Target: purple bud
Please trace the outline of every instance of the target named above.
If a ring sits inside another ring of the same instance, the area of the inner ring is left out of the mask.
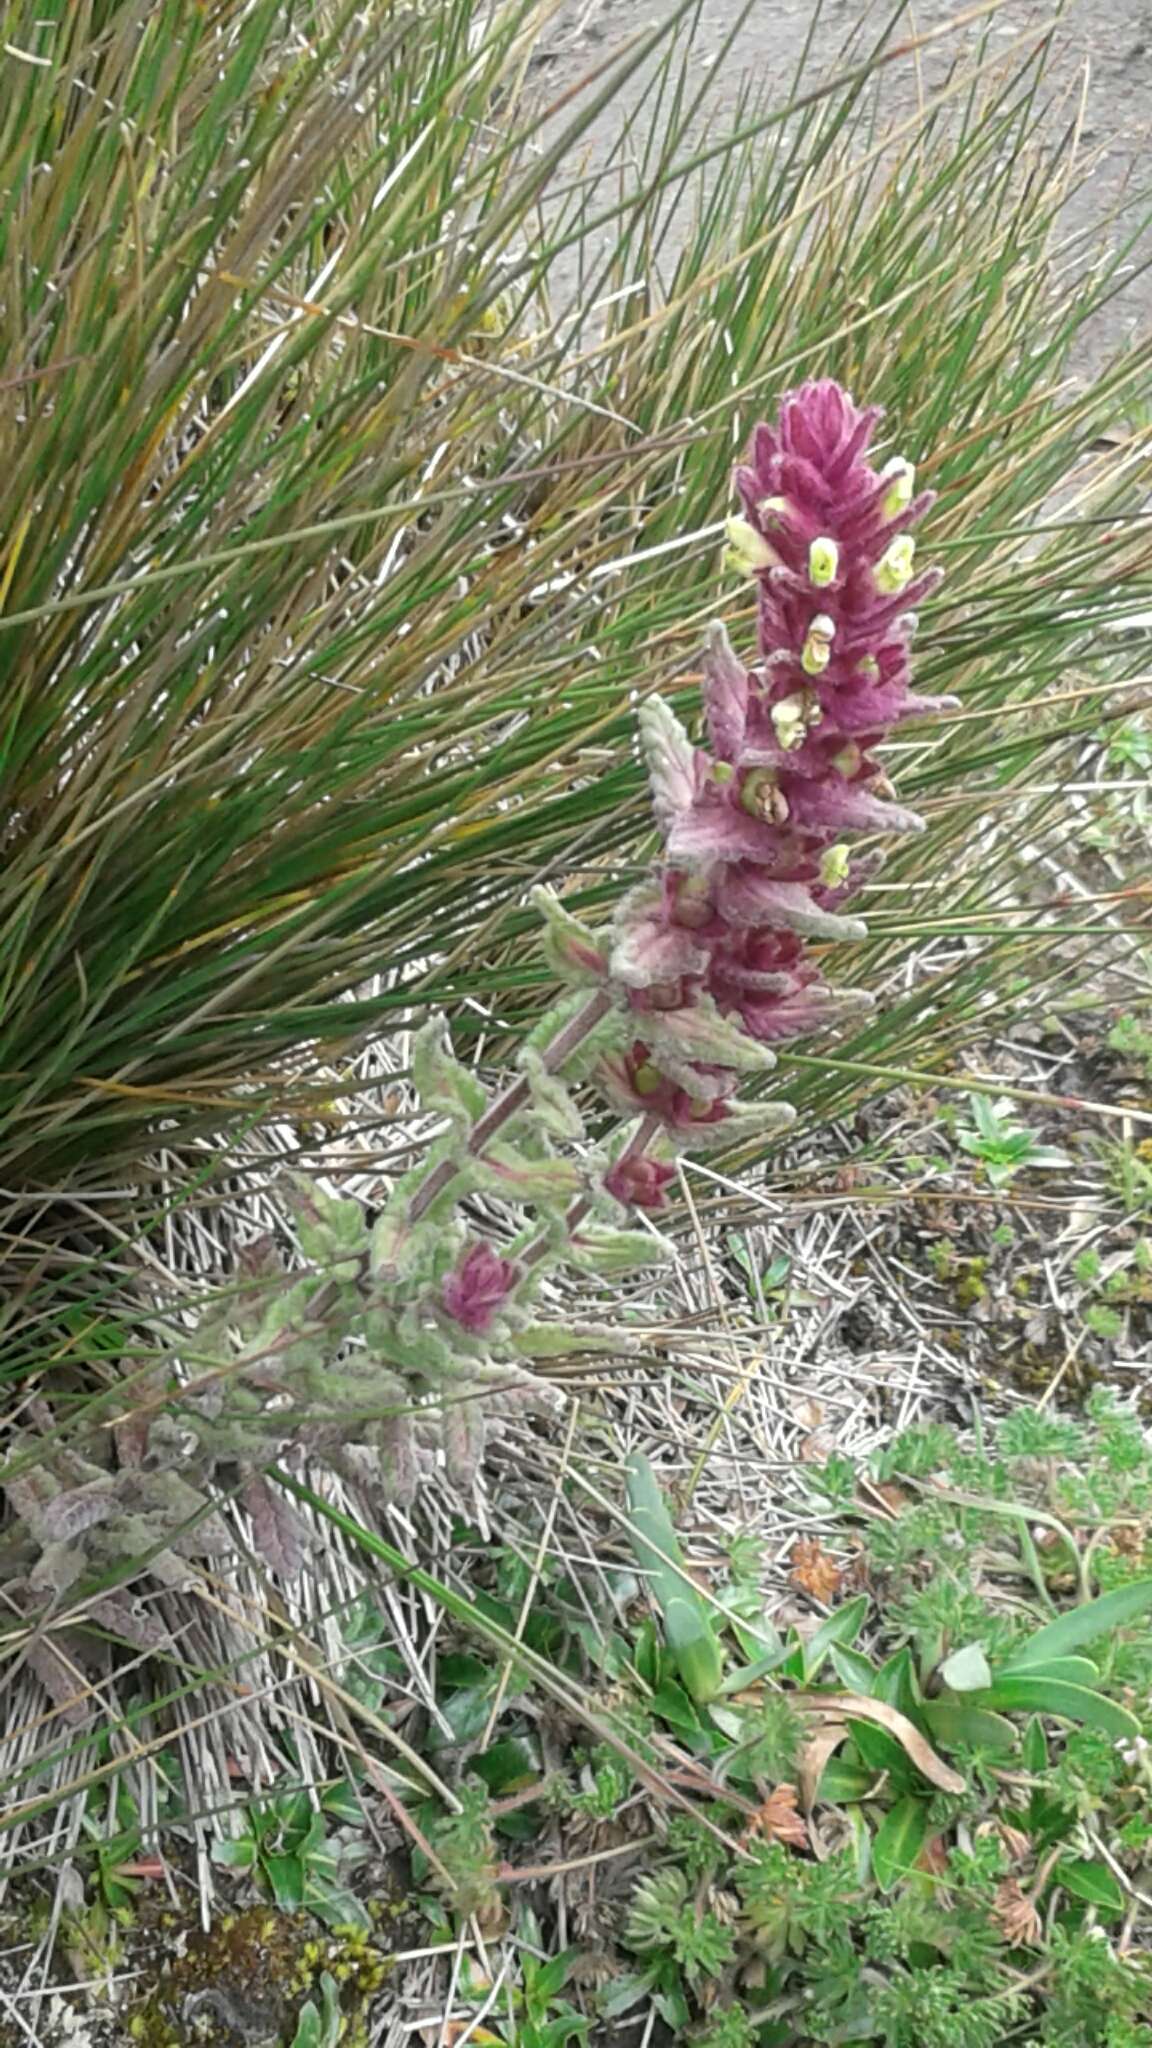
[[[658,1211],[666,1206],[664,1191],[674,1176],[674,1166],[655,1160],[645,1153],[630,1153],[617,1160],[604,1176],[604,1186],[611,1195],[624,1206],[633,1206],[649,1211]]]
[[[446,1314],[469,1332],[479,1334],[487,1331],[496,1313],[519,1279],[519,1270],[513,1263],[502,1258],[487,1244],[476,1241],[469,1246],[442,1285],[441,1305]]]

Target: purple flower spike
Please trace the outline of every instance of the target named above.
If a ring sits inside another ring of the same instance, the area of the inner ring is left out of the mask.
[[[483,1334],[490,1328],[493,1318],[520,1277],[517,1266],[497,1255],[486,1243],[476,1242],[469,1246],[443,1284],[441,1304],[445,1312],[466,1330],[474,1334]]]
[[[867,452],[881,413],[859,408],[837,383],[823,379],[785,398],[776,424],[756,427],[748,460],[735,474],[743,515],[729,520],[730,563],[757,583],[759,659],[751,668],[734,651],[722,626],[712,628],[704,658],[704,711],[711,752],[694,747],[667,704],[650,698],[639,717],[657,818],[665,836],[665,858],[652,882],[631,893],[617,914],[609,978],[647,1036],[602,1067],[601,1078],[618,1107],[643,1111],[680,1139],[732,1116],[738,1071],[752,1064],[741,1052],[840,1024],[868,999],[827,988],[808,948],[864,937],[866,927],[840,909],[875,869],[876,856],[853,854],[844,837],[921,830],[918,815],[896,803],[875,751],[900,722],[950,709],[956,700],[911,694],[909,652],[916,603],[937,586],[939,572],[919,570],[910,528],[932,504],[932,493],[916,493],[913,465],[897,455],[875,469]],[[677,1021],[693,1012],[691,1034]]]

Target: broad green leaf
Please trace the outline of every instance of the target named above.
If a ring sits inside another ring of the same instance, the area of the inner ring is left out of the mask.
[[[872,1829],[863,1809],[856,1805],[848,1805],[845,1809],[845,1814],[851,1834],[855,1853],[856,1883],[862,1887],[869,1886],[873,1871],[873,1855],[874,1841]]]
[[[564,2009],[545,2021],[539,2031],[539,2048],[570,2048],[573,2043],[584,2044],[588,2041],[592,2020],[579,2014],[576,2009],[565,2003]]]
[[[747,1738],[748,1728],[746,1712],[741,1708],[733,1708],[723,1704],[722,1695],[708,1704],[708,1719],[712,1726],[726,1736],[732,1744],[739,1745]]]
[[[872,1845],[872,1862],[875,1878],[882,1892],[889,1892],[900,1879],[909,1876],[924,1846],[928,1823],[928,1808],[925,1799],[910,1795],[899,1799],[886,1815],[874,1837]]]
[[[337,1979],[326,1969],[321,1975],[320,1984],[323,2023],[328,2027],[333,2044],[338,2044],[341,2036],[342,2008],[340,1990]]]
[[[1033,1775],[1039,1775],[1047,1770],[1049,1760],[1048,1741],[1041,1721],[1037,1715],[1030,1720],[1024,1736],[1023,1759],[1026,1770]]]
[[[335,1882],[325,1875],[307,1875],[303,1904],[329,1927],[351,1926],[368,1931],[374,1924],[367,1907],[348,1887]]]
[[[542,1822],[540,1813],[529,1803],[499,1816],[494,1823],[495,1832],[502,1837],[515,1841],[527,1841],[536,1839],[540,1834]]]
[[[650,1704],[653,1712],[659,1715],[683,1734],[698,1735],[701,1725],[700,1717],[687,1690],[683,1689],[667,1677],[653,1695]]]
[[[939,1678],[954,1692],[967,1693],[985,1689],[992,1681],[992,1671],[983,1648],[978,1643],[957,1649],[939,1666]]]
[[[1100,1680],[1100,1669],[1091,1659],[1075,1656],[1066,1656],[1023,1667],[1020,1674],[1039,1679],[1060,1681],[1097,1688]],[[1016,1675],[1017,1666],[1008,1666],[1001,1675]]]
[[[1102,1911],[1114,1915],[1123,1914],[1127,1904],[1125,1892],[1111,1869],[1101,1860],[1070,1859],[1057,1864],[1053,1879],[1075,1896]]]
[[[899,1742],[885,1730],[862,1721],[850,1721],[849,1725],[853,1743],[865,1766],[874,1774],[883,1772],[887,1774],[893,1786],[900,1789],[914,1785],[917,1781],[916,1771]]]
[[[312,1811],[307,1827],[294,1839],[289,1839],[288,1846],[307,1863],[314,1853],[326,1855],[331,1851],[322,1850],[326,1829],[326,1820],[322,1811]]]
[[[237,1840],[221,1839],[214,1842],[211,1849],[211,1860],[221,1867],[236,1869],[251,1869],[256,1860],[257,1850],[255,1841],[250,1838],[242,1838]]]
[[[322,2030],[320,2013],[313,2001],[309,2000],[301,2006],[291,2044],[291,2048],[325,2048]]]
[[[560,1952],[539,1968],[534,1979],[534,1991],[542,1997],[550,2000],[556,1997],[566,1984],[573,1971],[583,1960],[585,1951],[578,1947],[571,1947]]]
[[[809,1682],[815,1679],[827,1652],[832,1645],[851,1646],[863,1625],[870,1607],[870,1597],[866,1594],[860,1594],[836,1609],[802,1646],[804,1678]]]
[[[312,1798],[308,1790],[298,1787],[270,1799],[267,1803],[267,1810],[275,1824],[284,1834],[298,1834],[307,1829],[316,1812]]]
[[[529,1743],[521,1736],[507,1736],[469,1759],[469,1770],[480,1777],[494,1796],[501,1797],[525,1788],[539,1776],[539,1760]]]
[[[267,1853],[262,1856],[261,1865],[278,1906],[287,1911],[296,1911],[303,1904],[305,1888],[304,1866],[297,1856]]]
[[[905,1646],[884,1662],[876,1672],[870,1691],[872,1697],[895,1707],[904,1714],[914,1714],[920,1710],[914,1661],[910,1649]]]
[[[933,1738],[946,1750],[961,1747],[1005,1753],[1014,1749],[1019,1738],[1015,1725],[1005,1717],[973,1705],[967,1698],[958,1697],[950,1699],[940,1698],[922,1703],[917,1712]]]
[[[683,1554],[660,1489],[649,1462],[642,1452],[634,1451],[626,1462],[630,1535],[638,1566],[646,1574],[651,1594],[663,1618],[666,1643],[689,1695],[699,1704],[718,1695],[724,1676],[722,1651],[712,1625],[711,1610],[684,1571]]]
[[[488,1722],[497,1683],[496,1674],[491,1674],[482,1685],[458,1689],[441,1702],[441,1713],[447,1726],[431,1725],[426,1738],[431,1751],[474,1743],[482,1734]]]
[[[1101,1636],[1123,1628],[1152,1608],[1152,1582],[1151,1578],[1133,1582],[1070,1610],[1040,1628],[1013,1652],[1001,1675],[1027,1671],[1068,1654]]]
[[[805,1664],[804,1645],[793,1633],[788,1643],[785,1658],[779,1668],[782,1677],[802,1685],[805,1680]]]
[[[646,1616],[641,1622],[635,1637],[633,1655],[636,1671],[644,1684],[654,1689],[659,1682],[663,1666],[668,1662],[657,1628],[653,1620]]]
[[[844,1685],[850,1689],[866,1696],[872,1695],[877,1674],[875,1666],[869,1658],[858,1652],[833,1643],[828,1650],[829,1661]]]
[[[324,1791],[322,1798],[323,1811],[338,1822],[352,1826],[364,1825],[364,1810],[359,1795],[346,1779],[341,1779]]]
[[[737,1668],[726,1676],[720,1689],[722,1695],[729,1696],[737,1694],[751,1686],[767,1675],[779,1669],[790,1654],[787,1645],[781,1642],[778,1648],[748,1664]],[[745,1639],[754,1642],[755,1638],[749,1637]],[[762,1628],[771,1627],[761,1623]]]
[[[1128,1709],[1089,1688],[1038,1678],[1031,1674],[1002,1674],[992,1687],[975,1698],[974,1703],[996,1710],[1034,1712],[1096,1728],[1118,1740],[1132,1740],[1140,1734],[1140,1723]]]
[[[610,1980],[599,1997],[598,2008],[605,2018],[612,2019],[620,2016],[630,2010],[649,1994],[651,1982],[651,1971],[640,1973],[628,1973]]]
[[[828,1803],[841,1804],[855,1803],[866,1797],[878,1781],[875,1770],[851,1762],[839,1756],[832,1756],[826,1764],[820,1778],[817,1793],[818,1800]]]

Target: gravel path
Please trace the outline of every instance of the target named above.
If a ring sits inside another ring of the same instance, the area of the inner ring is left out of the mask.
[[[1058,92],[1048,117],[1055,131],[1067,123],[1087,82],[1081,145],[1086,184],[1069,202],[1065,217],[1069,231],[1085,235],[1085,253],[1122,231],[1134,232],[1142,217],[1141,188],[1152,184],[1152,0],[1074,0],[1062,10],[1030,0],[1009,0],[990,17],[964,22],[973,11],[952,0],[918,0],[900,25],[900,35],[926,34],[953,20],[962,23],[914,59],[908,56],[887,67],[881,88],[883,109],[892,121],[914,113],[919,89],[939,89],[955,62],[987,36],[990,53],[1001,49],[1018,62],[1026,47],[1019,38],[1042,33],[1058,13],[1048,82]],[[694,125],[693,143],[705,142],[736,103],[742,76],[771,74],[786,95],[813,19],[813,0],[703,0],[692,44],[694,66],[715,72],[715,91]],[[563,0],[545,44],[537,78],[550,103],[564,97],[630,37],[674,12],[674,0],[653,0],[638,9],[632,0]],[[825,0],[808,77],[830,76],[865,53],[891,10],[853,0]],[[1152,319],[1151,272],[1139,276],[1099,315],[1081,353],[1081,368],[1088,368]],[[656,67],[652,63],[634,76],[588,131],[586,146],[592,165],[604,162],[629,116],[642,116]],[[1151,234],[1133,254],[1133,269],[1152,258]],[[572,112],[568,99],[558,121]]]

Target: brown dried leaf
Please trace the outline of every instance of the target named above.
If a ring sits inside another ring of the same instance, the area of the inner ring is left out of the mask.
[[[470,1488],[476,1477],[483,1459],[485,1444],[484,1417],[482,1399],[474,1389],[467,1389],[447,1401],[442,1411],[440,1427],[447,1476],[451,1484],[463,1490]]]
[[[999,1822],[996,1827],[1006,1851],[1012,1860],[1018,1863],[1024,1862],[1031,1856],[1033,1847],[1030,1837],[1023,1831],[1004,1822]]]
[[[948,1862],[946,1839],[941,1832],[927,1839],[914,1867],[936,1877],[942,1877],[946,1874]]]
[[[45,1469],[33,1465],[11,1475],[4,1483],[4,1491],[12,1511],[25,1523],[34,1536],[39,1536],[43,1513],[55,1498],[59,1490],[58,1484]],[[17,1436],[7,1447],[11,1460],[38,1448],[37,1439]]]
[[[820,1780],[827,1762],[849,1733],[846,1722],[833,1720],[816,1730],[806,1741],[800,1753],[797,1771],[801,1805],[806,1813],[810,1812],[815,1803]]]
[[[793,1420],[804,1429],[810,1432],[818,1429],[824,1424],[825,1412],[822,1403],[810,1396],[799,1396],[791,1405],[791,1412]]]
[[[294,1578],[302,1571],[308,1553],[310,1532],[285,1495],[266,1480],[262,1474],[252,1473],[241,1490],[241,1501],[251,1519],[257,1550],[265,1562],[281,1577]]]
[[[843,1578],[842,1570],[833,1558],[825,1551],[817,1538],[797,1538],[790,1554],[790,1583],[826,1605],[832,1604],[840,1592]]]
[[[1039,1944],[1042,1932],[1042,1924],[1035,1905],[1024,1893],[1017,1879],[1008,1877],[998,1887],[992,1907],[992,1916],[999,1926],[1006,1941],[1014,1946]]]
[[[855,1841],[851,1819],[846,1810],[840,1807],[824,1806],[809,1821],[809,1836],[811,1849],[818,1862],[826,1862],[853,1849]]]
[[[155,1403],[163,1394],[164,1374],[157,1370],[141,1378],[134,1378],[131,1387],[126,1390],[129,1409],[113,1423],[112,1433],[120,1466],[124,1469],[132,1469],[141,1465],[148,1451],[151,1429],[156,1419]]]
[[[172,1639],[168,1631],[160,1621],[141,1607],[139,1602],[118,1592],[103,1594],[92,1600],[87,1607],[88,1616],[112,1634],[146,1652],[157,1652],[170,1647]]]
[[[47,1692],[56,1709],[70,1726],[83,1727],[90,1717],[86,1697],[89,1691],[83,1674],[75,1670],[47,1638],[38,1636],[29,1641],[25,1648],[27,1663]]]
[[[843,1566],[843,1579],[842,1592],[847,1596],[863,1590],[871,1590],[873,1583],[867,1554],[862,1545],[850,1555]]]
[[[797,1810],[797,1788],[790,1784],[784,1783],[775,1787],[753,1816],[745,1832],[746,1838],[757,1834],[770,1842],[776,1842],[806,1850],[809,1845],[807,1828],[804,1819]]]
[[[987,1820],[979,1824],[975,1831],[978,1840],[994,1834],[1001,1842],[1010,1859],[1017,1864],[1025,1862],[1032,1854],[1032,1844],[1029,1836],[1021,1830],[1001,1820]]]
[[[28,1583],[35,1594],[47,1591],[62,1595],[66,1593],[84,1573],[86,1560],[83,1548],[63,1541],[51,1541],[45,1543],[41,1554],[29,1573]]]
[[[43,1508],[41,1519],[41,1541],[46,1542],[69,1542],[87,1529],[107,1520],[116,1512],[115,1480],[108,1475],[84,1485],[61,1492]]]
[[[910,1505],[909,1495],[892,1481],[877,1481],[862,1475],[858,1487],[858,1496],[863,1506],[876,1508],[892,1517],[897,1516]]]
[[[865,1720],[881,1726],[898,1741],[923,1775],[941,1790],[958,1794],[966,1790],[965,1780],[947,1765],[908,1718],[886,1703],[849,1692],[837,1693],[799,1693],[790,1696],[791,1705],[805,1712],[825,1718]]]

